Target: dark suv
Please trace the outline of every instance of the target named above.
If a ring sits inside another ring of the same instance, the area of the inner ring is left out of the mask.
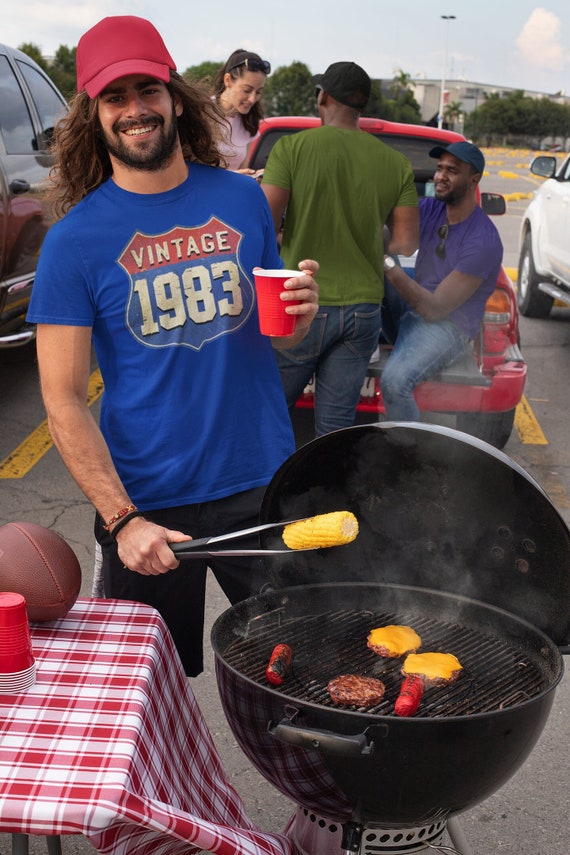
[[[438,374],[418,386],[415,394],[421,413],[452,414],[457,428],[501,448],[506,444],[512,431],[516,407],[522,398],[526,376],[526,365],[518,345],[518,307],[513,285],[502,267],[494,291],[488,300],[482,326],[471,351]],[[412,164],[419,196],[432,194],[435,163],[428,153],[433,146],[466,139],[460,134],[443,129],[390,122],[371,118],[360,118],[360,128],[407,155]],[[320,125],[318,117],[271,117],[261,123],[259,137],[252,143],[248,166],[262,171],[273,145],[281,136]],[[381,342],[370,364],[358,407],[358,420],[376,420],[385,413],[380,386],[380,377],[391,348]],[[293,420],[298,436],[305,440],[309,438],[305,425],[297,430],[303,419],[300,410],[313,408],[313,387],[309,385],[299,400]],[[487,214],[502,214],[506,210],[504,197],[494,193],[482,193],[479,200]],[[415,258],[399,257],[404,268],[414,268]]]
[[[53,219],[44,198],[52,160],[48,150],[55,121],[66,109],[66,101],[50,80],[33,60],[24,53],[0,44],[0,348],[22,345],[35,338],[35,329],[25,321],[39,251],[45,234]]]

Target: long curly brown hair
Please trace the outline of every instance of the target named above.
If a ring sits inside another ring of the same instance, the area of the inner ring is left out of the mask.
[[[50,198],[57,215],[62,216],[89,193],[101,185],[112,173],[112,165],[104,140],[97,112],[97,100],[90,98],[84,90],[71,99],[69,112],[56,124],[52,149],[55,159],[51,174]],[[218,167],[224,162],[218,150],[218,144],[222,134],[223,113],[204,88],[200,84],[187,82],[176,72],[172,71],[167,87],[173,99],[178,98],[183,106],[181,115],[177,117],[178,131],[183,153],[186,160]]]
[[[241,64],[234,68],[237,62],[243,62],[247,59],[253,59],[261,64],[264,62],[258,54],[244,50],[240,48],[233,52],[217,72],[213,82],[214,95],[216,102],[219,102],[220,96],[224,91],[226,87],[224,81],[225,74],[229,73],[233,80],[236,80],[243,76],[248,70],[245,64]],[[245,128],[251,136],[256,136],[260,122],[263,117],[263,110],[260,101],[257,101],[248,113],[241,116],[242,121]]]

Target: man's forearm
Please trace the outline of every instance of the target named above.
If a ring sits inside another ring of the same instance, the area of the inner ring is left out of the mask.
[[[52,408],[46,402],[49,428],[55,444],[68,470],[84,494],[89,499],[105,521],[110,519],[116,512],[130,504],[131,500],[119,478],[104,439],[88,407],[78,402]]]
[[[421,308],[425,297],[429,293],[414,281],[401,267],[397,266],[384,273],[389,277],[390,282],[398,293],[408,304],[412,308],[422,314]]]

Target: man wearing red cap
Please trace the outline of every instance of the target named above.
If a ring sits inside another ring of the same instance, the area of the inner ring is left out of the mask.
[[[56,131],[55,191],[58,210],[66,215],[50,230],[42,249],[28,318],[38,324],[37,344],[42,387],[51,433],[72,475],[97,510],[95,532],[102,549],[106,596],[145,602],[159,609],[169,626],[189,676],[201,672],[206,561],[178,562],[168,543],[235,530],[257,523],[262,494],[273,473],[296,448],[272,347],[290,347],[304,337],[317,310],[316,261],[300,261],[300,274],[287,282],[281,299],[301,302],[286,309],[297,317],[296,334],[277,341],[260,335],[252,274],[253,267],[281,267],[267,201],[256,181],[221,168],[216,142],[223,118],[209,95],[182,80],[155,26],[140,17],[107,17],[82,36],[77,49],[77,95]],[[210,559],[209,564],[231,603],[260,590],[250,561]],[[105,385],[99,428],[86,403],[93,342]]]

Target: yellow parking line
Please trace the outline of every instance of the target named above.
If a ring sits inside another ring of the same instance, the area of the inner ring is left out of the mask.
[[[30,470],[53,445],[47,422],[45,419],[13,452],[0,463],[0,479],[12,479],[24,477]],[[103,391],[103,383],[99,368],[90,377],[88,389],[88,401],[89,407],[99,398]]]
[[[0,464],[0,479],[14,479],[24,477],[53,445],[46,419],[9,455]],[[524,395],[515,412],[515,428],[522,444],[545,445],[549,443]],[[90,407],[101,395],[104,387],[100,372],[97,368],[90,377],[88,392],[88,403]]]
[[[523,396],[515,412],[515,418],[514,425],[520,440],[523,444],[530,445],[548,445],[548,441],[545,436],[525,396]]]

